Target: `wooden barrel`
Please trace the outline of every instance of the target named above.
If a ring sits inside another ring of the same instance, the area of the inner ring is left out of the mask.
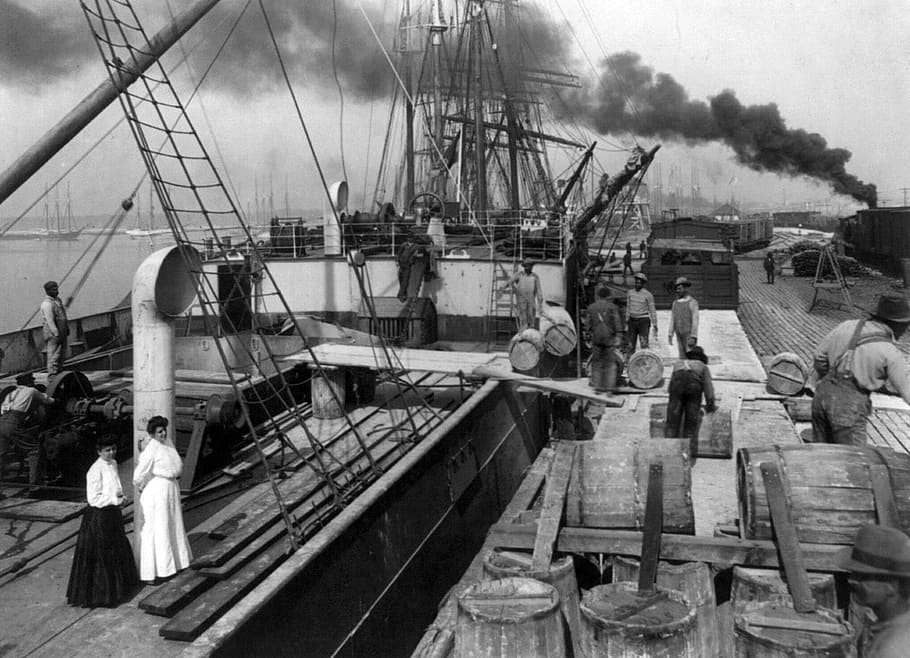
[[[536,329],[528,328],[515,335],[511,340],[509,346],[509,359],[512,366],[515,370],[522,371],[526,371],[531,370],[537,366],[544,348],[542,339],[540,333]]]
[[[691,467],[688,442],[680,439],[652,440],[648,438],[624,438],[613,440],[598,440],[579,442],[567,494],[566,515],[568,525],[592,527],[639,530],[643,527],[650,463],[659,461],[663,466],[663,528],[665,532],[688,534],[694,534],[695,525],[691,494]]]
[[[695,457],[726,458],[732,457],[733,445],[732,415],[730,409],[722,408],[714,412],[703,416],[699,428],[695,451]],[[666,421],[666,415],[667,403],[654,403],[650,409],[650,437],[655,438],[663,438]]]
[[[766,602],[748,603],[743,611],[735,615],[734,626],[736,656],[768,658],[791,658],[795,656],[802,658],[820,657],[829,658],[852,658],[855,654],[851,627],[833,611],[822,609],[807,613],[796,612],[792,607]]]
[[[562,658],[566,656],[563,622],[559,607],[559,596],[554,586],[529,578],[512,577],[491,581],[482,581],[472,586],[458,598],[458,606],[454,650],[455,658],[516,658],[549,657]]]
[[[768,386],[770,390],[778,394],[791,396],[799,394],[805,387],[809,372],[808,368],[803,360],[799,355],[789,352],[783,352],[774,357],[769,364],[768,373]]]
[[[484,577],[493,580],[509,577],[528,577],[553,585],[560,596],[560,607],[571,636],[575,656],[582,656],[581,638],[580,597],[573,559],[569,556],[554,559],[547,571],[531,571],[532,554],[527,552],[511,551],[499,548],[495,548],[484,555],[483,566]]]
[[[573,320],[565,308],[557,306],[548,306],[545,312],[540,317],[540,332],[543,339],[544,349],[549,353],[555,356],[565,356],[573,352],[577,345],[577,334]]]
[[[702,658],[724,658],[721,652],[717,616],[717,609],[713,577],[709,566],[702,562],[691,562],[675,565],[660,561],[658,567],[656,581],[657,587],[681,592],[696,609],[696,637],[699,654]],[[613,559],[613,582],[628,581],[637,584],[640,570],[640,560],[616,555]]]
[[[647,657],[652,658],[693,658],[700,655],[695,634],[696,609],[679,591],[660,589],[654,591],[638,592],[636,584],[629,582],[615,582],[607,585],[600,585],[584,592],[581,607],[584,632],[583,637],[584,655],[611,658]]]
[[[329,419],[340,418],[343,414],[343,407],[345,399],[345,371],[335,366],[322,366],[322,372],[313,369],[311,380],[311,400],[313,416],[320,419]]]
[[[659,353],[650,349],[641,349],[632,354],[628,361],[627,370],[627,376],[631,385],[640,389],[652,389],[660,385],[663,379],[663,360]]]
[[[734,614],[742,613],[749,604],[760,602],[768,602],[792,607],[793,603],[788,586],[780,571],[771,569],[750,568],[735,566],[733,570],[733,578],[731,588],[731,601]],[[833,574],[809,572],[808,579],[813,597],[821,607],[833,610],[837,608],[837,602],[834,578]]]
[[[878,522],[869,466],[881,464],[887,468],[897,512],[899,526],[906,531],[910,525],[910,456],[889,449],[826,444],[806,444],[802,445],[773,445],[765,447],[740,449],[737,454],[737,493],[742,537],[749,539],[772,539],[772,531],[770,517],[760,464],[767,461],[778,463],[790,508],[790,513],[800,541],[810,543],[853,544],[860,527]]]
[[[812,398],[787,398],[783,403],[792,422],[810,422],[812,418],[811,414],[812,402]]]

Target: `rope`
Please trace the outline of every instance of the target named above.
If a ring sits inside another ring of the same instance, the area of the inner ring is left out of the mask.
[[[332,11],[333,19],[332,30],[331,53],[333,75],[338,92],[340,106],[339,117],[339,146],[343,177],[346,181],[348,179],[346,165],[344,147],[344,96],[337,69],[336,56],[337,24],[337,7],[336,0],[332,0]]]

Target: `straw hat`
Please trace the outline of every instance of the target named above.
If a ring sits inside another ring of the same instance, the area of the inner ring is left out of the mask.
[[[878,298],[877,307],[872,316],[887,321],[896,322],[910,322],[910,304],[905,296],[893,293],[885,293]]]
[[[910,538],[898,529],[875,525],[869,525],[860,529],[853,547],[844,548],[835,556],[835,562],[841,567],[852,572],[865,574],[894,576],[910,578]]]
[[[682,285],[682,286],[689,287],[693,284],[689,281],[686,277],[682,276],[676,279],[674,283],[674,287]]]
[[[535,261],[529,257],[525,257],[522,261],[522,265],[525,266],[533,266],[535,263]]]
[[[648,282],[647,281],[647,277],[644,273],[640,272],[638,272],[633,275],[633,279],[637,279],[642,281],[644,283]]]

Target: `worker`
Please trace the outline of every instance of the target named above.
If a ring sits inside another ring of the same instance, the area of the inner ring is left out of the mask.
[[[857,649],[859,658],[905,658],[910,650],[910,539],[902,530],[876,525],[869,525],[860,529],[853,546],[840,550],[835,559],[838,565],[849,572],[848,581],[855,602],[872,609],[876,617],[876,622],[862,629],[857,640]]]
[[[910,325],[910,304],[905,296],[895,293],[885,293],[879,297],[875,311],[869,319],[849,320],[842,322],[823,338],[814,355],[814,367],[820,381],[814,395],[812,405],[813,441],[862,446],[866,444],[866,423],[872,409],[870,391],[881,391],[899,394],[906,402],[910,403],[910,371],[896,343]]]
[[[646,256],[647,250],[647,245],[646,240],[642,239],[639,245],[639,259],[643,261]]]
[[[669,398],[664,435],[668,438],[689,438],[691,446],[690,456],[694,458],[701,417],[702,396],[705,401],[705,409],[709,414],[717,410],[716,401],[711,374],[707,365],[708,359],[702,347],[694,346],[687,351],[685,359],[674,363],[669,386]]]
[[[538,309],[542,309],[543,299],[540,279],[537,274],[532,271],[534,264],[532,259],[525,257],[522,262],[522,269],[515,273],[510,282],[515,292],[518,317],[519,331],[534,327]]]
[[[763,264],[766,274],[766,282],[769,284],[774,284],[776,264],[773,254],[769,251],[766,255]]]
[[[674,283],[674,290],[677,297],[672,304],[669,326],[668,339],[669,345],[673,344],[674,334],[677,340],[679,359],[685,359],[687,351],[696,345],[699,325],[699,309],[698,302],[688,293],[692,283],[685,277],[678,277]]]
[[[55,400],[35,387],[35,381],[32,373],[23,373],[16,377],[16,387],[8,393],[0,406],[0,476],[3,471],[3,459],[11,445],[26,458],[29,469],[29,484],[32,489],[37,485],[39,472],[43,459],[42,448],[39,435],[43,407],[54,404]]]
[[[627,342],[629,354],[634,353],[636,349],[636,341],[638,340],[642,349],[647,349],[649,345],[649,332],[652,328],[656,339],[658,332],[656,309],[653,294],[645,288],[647,281],[647,276],[643,273],[639,272],[634,275],[634,288],[628,291],[625,316],[627,331]]]
[[[591,332],[592,353],[589,364],[589,376],[590,384],[596,391],[605,391],[612,395],[617,383],[617,361],[614,349],[619,344],[620,324],[619,312],[616,306],[610,299],[610,290],[605,287],[599,287],[596,293],[597,300],[586,308],[587,322]]]
[[[52,280],[43,284],[46,295],[40,306],[43,319],[43,337],[45,342],[47,371],[48,377],[59,373],[62,369],[67,349],[67,340],[69,332],[66,310],[63,303],[59,297],[59,284]]]
[[[399,289],[398,296],[399,301],[404,302],[408,299],[412,266],[416,259],[418,254],[418,249],[412,232],[408,231],[405,238],[405,241],[400,248],[396,259],[398,270]]]
[[[634,271],[632,267],[632,247],[631,243],[627,242],[625,249],[625,253],[623,257],[623,277],[625,281],[626,276],[626,272],[628,269],[629,274],[634,274]]]

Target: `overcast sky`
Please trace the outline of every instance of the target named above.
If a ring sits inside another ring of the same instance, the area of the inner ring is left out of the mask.
[[[639,0],[631,3],[600,0],[552,0],[538,3],[554,27],[555,45],[571,70],[592,84],[601,75],[604,56],[626,52],[626,70],[637,73],[643,100],[663,73],[672,77],[677,101],[700,112],[721,98],[766,111],[774,103],[782,125],[795,136],[824,138],[818,159],[843,165],[851,181],[877,185],[879,205],[901,205],[910,182],[910,139],[907,127],[910,81],[910,2],[901,0],[748,0]],[[342,152],[355,204],[371,192],[387,107],[382,81],[388,70],[355,0],[264,0],[287,59],[321,165],[330,181],[342,177]],[[283,208],[286,176],[291,207],[320,207],[322,201],[307,146],[277,69],[257,2],[253,2],[200,94],[203,106],[193,108],[193,118],[212,152],[220,152],[244,208],[253,202],[257,180],[261,197],[271,181],[276,207]],[[102,80],[105,74],[77,0],[0,0],[0,170],[4,170]],[[700,136],[650,126],[652,134],[634,138],[616,117],[594,116],[596,108],[575,116],[616,134],[597,137],[604,148],[664,142],[659,159],[665,186],[672,175],[686,187],[696,174],[704,196],[792,206],[806,202],[845,211],[854,206],[849,196],[832,194],[831,184],[774,173],[759,173],[736,163],[737,154],[713,122]],[[127,129],[121,126],[69,177],[74,214],[109,214],[137,183],[143,168]],[[117,104],[104,113],[26,185],[0,207],[1,217],[14,217],[122,116]],[[200,75],[246,0],[225,0],[184,39],[195,77]],[[394,2],[364,2],[372,22],[388,44],[399,14]],[[151,34],[168,18],[167,0],[143,0],[142,21]],[[597,157],[608,170],[622,165],[624,154],[602,150]],[[184,67],[173,76],[184,99],[193,85]],[[344,102],[341,106],[332,67],[332,34]],[[171,51],[165,65],[175,64],[180,51]]]

